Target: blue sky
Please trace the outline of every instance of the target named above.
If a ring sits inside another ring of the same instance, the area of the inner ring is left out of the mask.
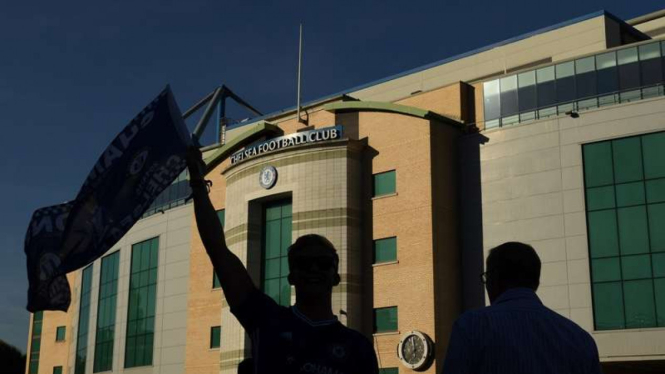
[[[183,111],[222,82],[265,114],[295,105],[298,23],[304,22],[303,100],[307,101],[602,9],[626,20],[664,7],[656,0],[626,1],[455,0],[425,1],[279,1],[221,0],[161,1],[125,1],[7,2],[0,13],[0,153],[0,194],[3,198],[0,224],[0,338],[26,351],[29,315],[25,310],[27,283],[22,241],[33,210],[72,199],[103,149],[127,122],[167,84],[170,84]],[[229,108],[229,117],[240,119],[249,115],[236,107]]]

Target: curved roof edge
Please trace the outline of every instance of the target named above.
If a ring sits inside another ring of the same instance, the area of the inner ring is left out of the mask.
[[[347,102],[337,102],[324,105],[323,109],[331,112],[342,111],[373,111],[394,113],[425,119],[430,120],[434,120],[452,125],[456,127],[463,128],[465,127],[463,123],[432,111],[422,109],[410,106],[385,102],[363,101],[349,101]]]
[[[205,174],[208,173],[239,148],[257,139],[262,136],[269,135],[283,135],[283,130],[276,126],[266,121],[260,121],[248,126],[247,130],[220,147],[211,155],[204,160],[206,167]]]

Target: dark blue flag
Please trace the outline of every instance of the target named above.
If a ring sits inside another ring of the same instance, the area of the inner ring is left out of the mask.
[[[159,194],[184,170],[186,149],[192,144],[180,112],[168,86],[162,93],[136,116],[110,144],[98,160],[82,186],[75,200],[67,203],[37,210],[33,215],[26,235],[25,248],[29,279],[28,304],[27,309],[32,312],[43,310],[67,310],[70,302],[70,293],[65,274],[85,266],[103,255],[137,222]]]

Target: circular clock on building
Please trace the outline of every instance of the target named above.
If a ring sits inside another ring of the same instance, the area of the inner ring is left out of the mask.
[[[259,175],[259,182],[262,187],[266,189],[272,188],[275,184],[277,180],[277,171],[275,167],[271,166],[265,166],[261,171]]]
[[[417,331],[410,331],[404,335],[398,346],[398,356],[405,367],[414,370],[420,370],[426,368],[431,361],[431,358],[433,354],[433,344],[430,338],[424,333]]]

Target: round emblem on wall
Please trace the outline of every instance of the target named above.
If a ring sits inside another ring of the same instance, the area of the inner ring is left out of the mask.
[[[425,334],[419,331],[414,330],[405,334],[398,346],[398,356],[403,365],[412,370],[425,370],[431,362],[433,350],[433,345],[431,339]]]
[[[261,171],[259,177],[259,182],[262,187],[266,189],[270,189],[276,184],[277,178],[277,171],[275,167],[271,166],[265,166]]]

